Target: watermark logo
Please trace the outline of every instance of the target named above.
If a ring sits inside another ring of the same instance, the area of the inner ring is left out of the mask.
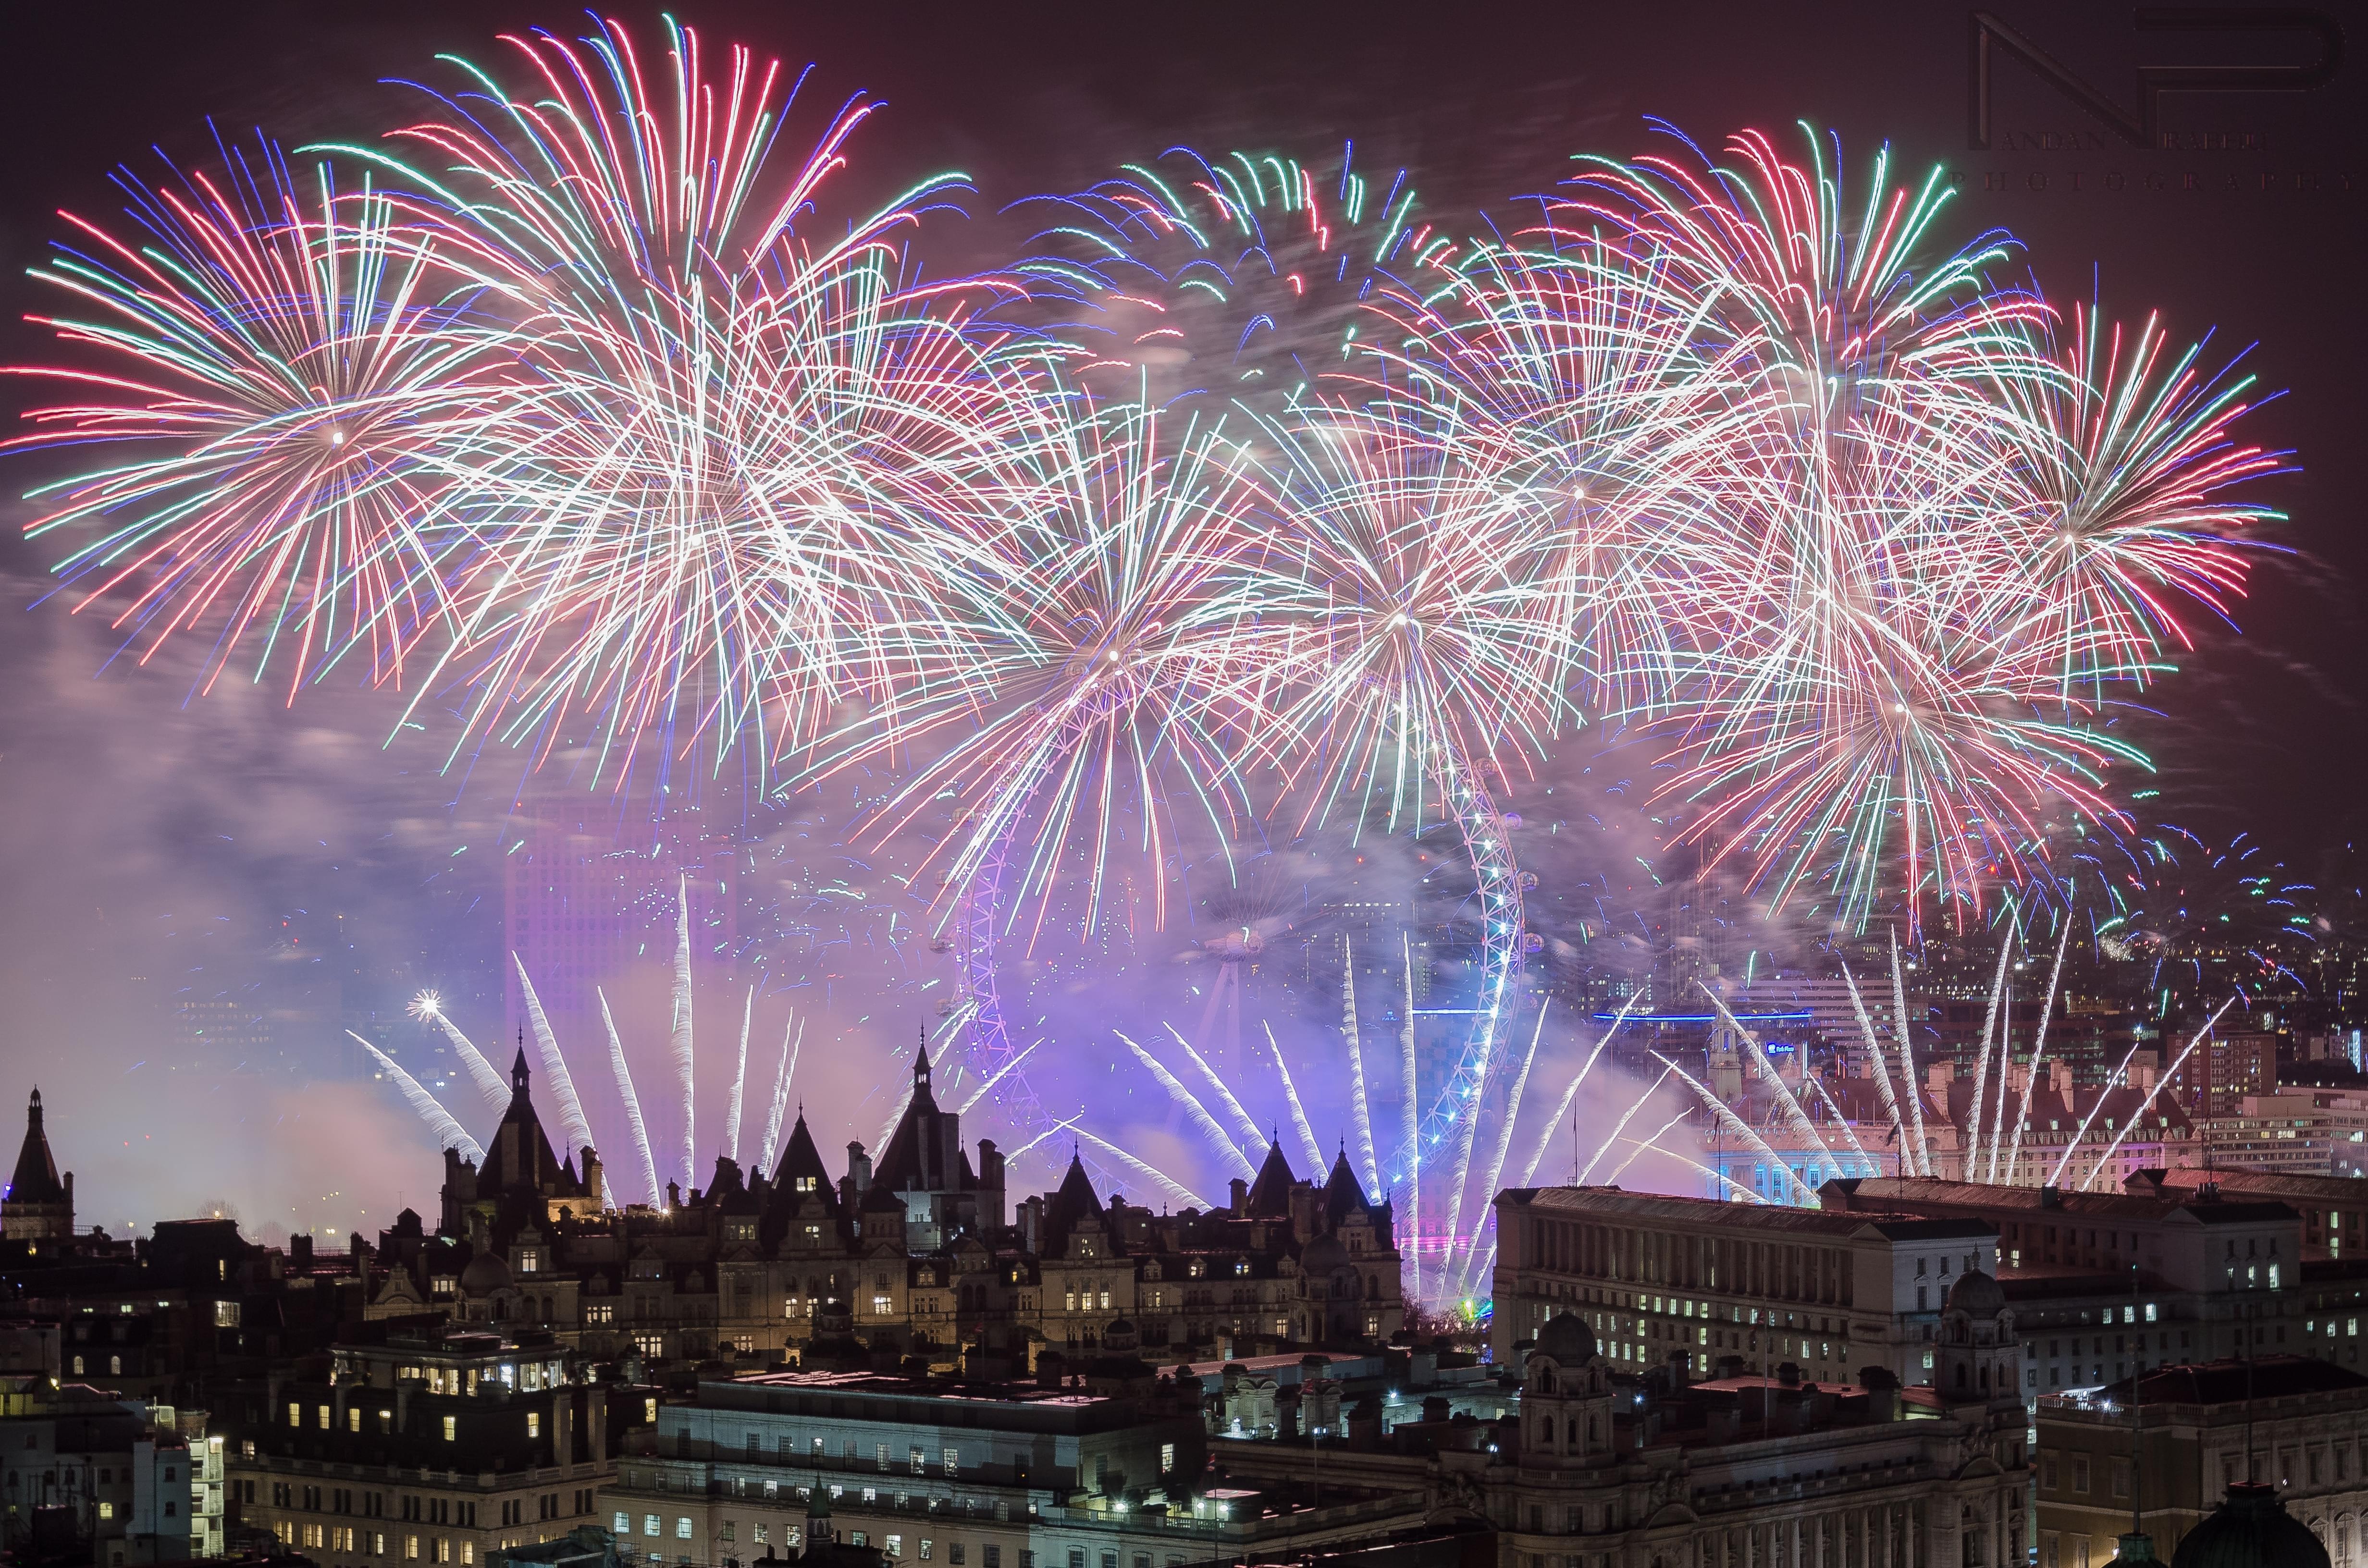
[[[2343,30],[2330,15],[2314,9],[2281,8],[2180,7],[2138,7],[2134,17],[2137,31],[2295,36],[2315,41],[2316,56],[2304,64],[2263,66],[2137,66],[2135,111],[2084,80],[2009,25],[1986,11],[1969,12],[1968,143],[1976,152],[1992,149],[1991,92],[1994,63],[2000,54],[2013,59],[2135,149],[2195,151],[2159,126],[2159,102],[2165,94],[2293,93],[2322,87],[2333,79],[2341,62]]]

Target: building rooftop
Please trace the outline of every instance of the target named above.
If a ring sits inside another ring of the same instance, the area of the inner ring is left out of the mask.
[[[1381,1357],[1349,1352],[1311,1352],[1236,1358],[1231,1360],[1211,1360],[1186,1364],[1186,1370],[1203,1379],[1220,1377],[1228,1367],[1238,1367],[1254,1374],[1297,1373],[1310,1353],[1330,1364],[1326,1375],[1340,1377],[1363,1376],[1369,1369],[1376,1376],[1383,1369]]]
[[[2142,1375],[2142,1403],[2148,1408],[2175,1404],[2221,1405],[2315,1393],[2368,1390],[2368,1377],[2315,1358],[2283,1355],[2246,1360],[2235,1358],[2165,1367]],[[2126,1411],[2132,1382],[2126,1377],[2079,1400],[2042,1398],[2043,1407],[2112,1405]]]
[[[773,1389],[803,1392],[894,1398],[920,1398],[958,1403],[1079,1407],[1109,1403],[1107,1397],[1076,1390],[1045,1390],[1031,1382],[967,1382],[870,1371],[791,1370],[761,1373],[702,1383],[702,1389]]]
[[[2345,1177],[2288,1175],[2230,1169],[2207,1170],[2183,1169],[2140,1172],[2129,1184],[2135,1189],[2141,1182],[2166,1191],[2191,1193],[2207,1182],[2216,1183],[2223,1192],[2237,1192],[2255,1197],[2298,1199],[2309,1207],[2368,1203],[2368,1181],[2353,1176]]]
[[[1755,1231],[1800,1233],[1846,1238],[1871,1231],[1893,1241],[1994,1235],[1994,1227],[1975,1219],[1937,1219],[1876,1210],[1820,1210],[1776,1205],[1748,1205],[1715,1199],[1628,1192],[1616,1187],[1565,1187],[1507,1189],[1497,1201],[1525,1208],[1745,1228]]]
[[[2041,1265],[2016,1267],[2001,1267],[1996,1276],[2009,1302],[2049,1302],[2086,1296],[2107,1295],[2126,1298],[2132,1290],[2132,1278],[2127,1270],[2099,1270],[2074,1265]],[[2175,1289],[2152,1271],[2140,1270],[2137,1281],[2140,1290],[2160,1293]]]
[[[2242,1222],[2294,1217],[2288,1205],[2271,1200],[2199,1200],[2185,1189],[2155,1196],[1973,1183],[1925,1177],[1839,1178],[1826,1183],[1820,1192],[1838,1192],[1845,1200],[1871,1204],[1874,1212],[1895,1203],[1904,1209],[1953,1207],[1970,1210],[2004,1210],[2122,1221],[2161,1221],[2184,1212],[2205,1223]]]

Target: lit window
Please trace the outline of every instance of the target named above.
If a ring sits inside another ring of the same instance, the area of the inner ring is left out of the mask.
[[[540,1412],[528,1412],[526,1416],[527,1426],[527,1434],[529,1438],[540,1437]]]
[[[630,1516],[622,1512],[614,1513],[612,1523],[612,1532],[620,1536],[631,1534],[632,1528]]]
[[[663,1525],[659,1516],[649,1515],[644,1517],[643,1534],[648,1537],[655,1538],[663,1536]]]
[[[457,1416],[447,1415],[441,1417],[442,1439],[448,1442],[455,1441],[457,1437]]]
[[[362,1414],[359,1406],[350,1406],[347,1412],[347,1428],[349,1432],[359,1433]]]
[[[114,1517],[115,1506],[112,1502],[101,1501],[98,1505],[98,1518],[102,1520],[110,1520]]]
[[[692,1521],[687,1517],[677,1517],[676,1534],[677,1540],[692,1540]]]
[[[291,1402],[287,1405],[288,1423],[290,1427],[301,1427],[301,1403]],[[76,1369],[79,1370],[79,1363]]]

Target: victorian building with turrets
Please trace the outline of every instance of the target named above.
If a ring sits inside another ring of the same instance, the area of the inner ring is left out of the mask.
[[[476,1162],[450,1150],[435,1229],[407,1210],[378,1238],[370,1315],[387,1319],[433,1312],[496,1329],[545,1328],[589,1357],[637,1359],[643,1368],[711,1361],[880,1366],[952,1365],[967,1348],[1028,1371],[1042,1349],[1090,1358],[1112,1340],[1166,1357],[1227,1357],[1387,1342],[1405,1324],[1392,1205],[1365,1192],[1343,1153],[1322,1180],[1301,1177],[1277,1145],[1224,1206],[1163,1212],[1099,1190],[1076,1154],[1055,1190],[1011,1200],[1003,1155],[991,1139],[965,1147],[957,1113],[938,1104],[926,1050],[914,1060],[908,1100],[877,1156],[853,1142],[834,1176],[801,1109],[770,1172],[719,1155],[703,1188],[669,1187],[666,1206],[613,1206],[594,1149],[555,1152],[535,1109],[523,1051],[513,1068],[513,1099]]]
[[[47,1140],[40,1093],[37,1087],[30,1092],[27,1128],[6,1191],[0,1199],[0,1236],[13,1242],[69,1241],[74,1235],[74,1176],[69,1172],[61,1176]]]

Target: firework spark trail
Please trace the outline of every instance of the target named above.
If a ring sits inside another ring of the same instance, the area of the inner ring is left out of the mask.
[[[1778,1106],[1794,1134],[1802,1139],[1805,1148],[1813,1149],[1836,1176],[1842,1174],[1830,1148],[1774,1068],[1756,1035],[1740,1025],[1723,1000],[1705,982],[1697,981],[1697,985],[1710,998],[1719,1016],[1745,1044],[1757,1074],[1772,1086]]]
[[[1404,982],[1404,1005],[1399,1040],[1402,1085],[1402,1111],[1406,1120],[1406,1163],[1404,1180],[1408,1207],[1410,1236],[1414,1238],[1414,1271],[1417,1299],[1423,1298],[1420,1254],[1420,1108],[1418,1100],[1414,1015],[1414,986],[1411,970],[1410,936],[1402,932],[1402,974]]]
[[[658,1179],[656,1165],[620,1039],[602,987],[595,987],[609,1047],[612,1071],[644,1178],[650,1205],[655,1208],[663,1204],[664,1192]]]
[[[1455,261],[1467,244],[1422,214],[1407,171],[1400,169],[1386,185],[1356,170],[1351,144],[1332,156],[1303,158],[1261,148],[1208,153],[1180,145],[1082,190],[1023,202],[1050,219],[1018,267],[1038,305],[1064,308],[1060,334],[1076,347],[1081,377],[1161,378],[1157,395],[1288,415],[1313,383],[1355,353],[1373,331],[1368,302],[1380,290],[1455,288]],[[1170,392],[1170,366],[1189,379]]]
[[[1635,1160],[1647,1151],[1668,1153],[1656,1149],[1658,1140],[1684,1121],[1691,1112],[1681,1111],[1668,1121],[1649,1138],[1639,1140],[1622,1137],[1614,1141],[1634,1145],[1633,1152],[1607,1176],[1606,1186],[1615,1186]],[[1717,1175],[1697,1165],[1696,1169],[1706,1175]]]
[[[286,665],[286,699],[362,647],[370,681],[401,681],[417,643],[458,632],[449,580],[468,551],[452,527],[455,452],[501,443],[514,379],[488,336],[459,328],[434,265],[409,242],[399,201],[369,183],[341,191],[326,164],[302,172],[268,139],[250,152],[215,141],[221,165],[155,187],[126,167],[116,175],[136,237],[66,214],[77,234],[31,276],[67,293],[91,317],[28,317],[109,361],[106,368],[10,367],[103,400],[30,410],[34,433],[0,444],[0,450],[111,443],[116,460],[29,492],[51,508],[26,527],[28,535],[97,530],[56,568],[77,587],[74,609],[128,595],[111,620],[148,664],[176,631],[211,642],[195,683],[208,691],[237,663],[257,682],[276,661]]]
[[[671,999],[670,1043],[684,1118],[684,1187],[687,1192],[697,1183],[693,1062],[691,949],[686,873],[678,873],[676,934]]]
[[[572,1158],[576,1151],[593,1146],[589,1126],[565,1062],[533,984],[515,950],[511,955],[530,1025],[546,1075],[561,1111],[564,1158]]]
[[[1509,850],[1509,830],[1492,801],[1467,779],[1459,780],[1452,761],[1441,781],[1441,795],[1461,801],[1458,815],[1475,875],[1481,932],[1480,977],[1475,1000],[1478,1024],[1467,1036],[1440,1104],[1453,1105],[1461,1089],[1463,1101],[1454,1121],[1456,1151],[1448,1187],[1450,1256],[1441,1267],[1451,1267],[1454,1238],[1463,1232],[1472,1156],[1481,1117],[1481,1098],[1495,1071],[1499,1016],[1506,996],[1519,994],[1508,983],[1519,970],[1525,926],[1519,876]]]
[[[876,102],[849,99],[800,166],[770,159],[787,97],[781,68],[733,49],[728,84],[710,77],[694,31],[667,24],[666,68],[645,77],[626,29],[603,20],[591,37],[513,39],[534,85],[518,94],[465,62],[467,85],[394,139],[420,152],[415,165],[373,144],[338,148],[406,187],[405,208],[461,287],[491,296],[506,359],[530,386],[529,472],[502,489],[497,569],[480,572],[466,610],[474,696],[458,757],[480,735],[545,750],[564,723],[589,722],[596,776],[624,783],[648,741],[678,755],[704,745],[718,766],[743,744],[759,773],[818,734],[837,702],[891,699],[916,666],[960,668],[971,629],[994,608],[964,571],[975,468],[1007,445],[979,421],[1034,418],[1032,399],[979,394],[990,369],[955,300],[994,290],[958,284],[908,289],[898,230],[913,227],[960,176],[927,179],[882,210],[835,223],[817,200]]]
[[[872,1149],[883,1151],[893,1136],[896,1128],[903,1119],[913,1100],[916,1085],[908,1075],[904,1088],[870,1145]]]
[[[904,1086],[891,1112],[876,1136],[872,1147],[884,1150],[910,1107],[918,1090],[919,1081],[916,1072],[908,1072],[904,1076]],[[923,1057],[928,1052],[925,1031],[918,1051]]]
[[[2071,926],[2068,916],[2064,922],[2056,955],[2052,965],[2046,995],[2036,1034],[2025,1087],[2018,1108],[2005,1176],[2005,1185],[2012,1186],[2019,1165],[2025,1127],[2029,1120],[2031,1105],[2039,1085],[2044,1060],[2045,1040]]]
[[[1984,1180],[1992,1183],[1997,1181],[1998,1158],[2005,1135],[2006,1107],[2009,1096],[2012,988],[2010,983],[2003,992],[1997,1048],[1998,1059],[1998,1082],[1988,1135],[1985,1142],[1987,1160]]]
[[[753,1019],[754,987],[750,986],[744,1006],[744,1021],[739,1041],[737,1065],[727,1104],[724,1138],[724,1151],[728,1158],[738,1164],[743,1106],[746,1078],[749,1034]]]
[[[438,1136],[442,1146],[455,1149],[466,1159],[482,1166],[485,1157],[484,1151],[420,1084],[377,1047],[349,1029],[348,1036],[363,1046],[392,1077],[407,1100]]]
[[[507,1108],[510,1094],[499,1073],[450,1017],[434,992],[424,992],[413,1001],[408,1009],[413,1016],[434,1023],[450,1042],[478,1090],[484,1097],[489,1108],[499,1111]]]
[[[1868,1053],[1870,1068],[1892,1129],[1893,1137],[1900,1148],[1901,1174],[1908,1174],[1907,1131],[1892,1085],[1888,1062],[1846,960],[1839,966]]]
[[[763,1150],[764,1168],[778,1179],[780,1140],[798,1051],[804,1028],[804,1021],[793,1016],[785,1025],[783,1046],[768,1110]]]
[[[1618,1141],[1634,1117],[1673,1074],[1682,1076],[1673,1063],[1664,1062],[1664,1071],[1643,1093],[1634,1099],[1615,1124],[1609,1137],[1599,1146],[1583,1169],[1574,1169],[1571,1186],[1585,1187],[1596,1165],[1614,1142]]]
[[[1755,1204],[1769,1205],[1772,1200],[1687,1156],[1660,1146],[1657,1140],[1685,1119],[1682,1115],[1665,1126],[1650,1139],[1641,1141],[1622,1138],[1618,1141],[1635,1144],[1635,1150],[1607,1180],[1607,1185],[1616,1185],[1620,1176],[1637,1157],[1649,1151],[1677,1160],[1719,1184],[1729,1192]]]
[[[33,370],[77,388],[21,446],[112,448],[35,527],[77,535],[63,570],[153,653],[176,631],[212,638],[203,687],[235,662],[310,683],[346,659],[425,715],[465,685],[451,758],[499,741],[540,767],[568,745],[619,790],[738,751],[766,784],[894,756],[922,760],[878,824],[928,809],[955,775],[972,808],[943,841],[951,888],[1029,825],[1019,896],[1042,931],[1058,882],[1077,874],[1093,930],[1119,850],[1167,854],[1172,799],[1230,828],[1250,810],[1242,766],[1273,769],[1271,814],[1309,824],[1383,805],[1392,831],[1452,819],[1473,858],[1483,951],[1471,1021],[1428,1102],[1404,1023],[1406,1202],[1420,1287],[1423,1206],[1462,1229],[1482,1098],[1504,1068],[1497,1033],[1527,933],[1504,807],[1516,777],[1594,710],[1668,738],[1664,794],[1693,802],[1684,837],[1736,858],[1773,903],[1813,895],[1858,929],[1895,892],[1907,920],[2041,875],[2054,803],[2113,821],[2120,711],[2162,677],[2192,606],[2223,619],[2246,587],[2249,528],[2276,516],[2228,493],[2283,462],[2233,435],[2254,393],[2160,334],[2059,315],[2004,275],[1996,234],[1951,253],[1940,238],[1946,176],[1896,184],[1887,149],[1856,189],[1818,137],[1804,165],[1761,133],[1622,163],[1591,158],[1531,231],[1460,240],[1340,165],[1338,196],[1319,193],[1314,165],[1197,157],[1182,185],[1144,166],[1069,199],[1093,260],[1030,257],[1008,274],[926,285],[904,237],[956,182],[927,179],[874,212],[825,213],[822,197],[875,102],[850,98],[809,151],[777,143],[790,79],[740,49],[718,78],[691,30],[667,23],[665,65],[645,74],[626,28],[597,18],[587,38],[518,37],[523,91],[480,68],[389,144],[325,149],[370,171],[361,189],[297,176],[276,147],[159,191],[126,175],[133,240],[86,223],[42,274],[97,318],[50,323],[107,369]],[[1914,1131],[1851,982],[1904,1171],[1933,1169],[1894,933],[1894,997]],[[1213,321],[1206,364],[1259,379],[1195,401],[1163,437],[1153,369]],[[688,938],[679,935],[674,1035],[694,1180]],[[1012,329],[990,309],[1041,287],[1096,319]],[[1197,267],[1245,321],[1176,312]],[[1097,403],[1078,378],[1122,368],[1133,400]]]
[[[1221,1103],[1241,1129],[1242,1149],[1255,1152],[1268,1142],[1233,1092],[1185,1037],[1171,1025],[1164,1025],[1169,1034],[1184,1050],[1215,1091]]]
[[[1364,1191],[1377,1195],[1383,1190],[1377,1163],[1354,994],[1352,946],[1349,936],[1343,935],[1343,1033],[1350,1071],[1351,1123],[1357,1133]]]
[[[1928,1177],[1932,1175],[1931,1153],[1924,1112],[1924,1085],[1915,1067],[1911,1030],[1907,1017],[1901,957],[1896,926],[1890,931],[1890,958],[1895,1009],[1895,1028],[1898,1041],[1904,1082],[1913,1116],[1913,1126],[1920,1174]]]
[[[1269,481],[1279,522],[1259,582],[1258,618],[1290,691],[1274,722],[1287,740],[1282,771],[1303,800],[1301,832],[1334,812],[1383,812],[1392,831],[1421,823],[1433,808],[1458,830],[1474,870],[1480,952],[1470,1020],[1441,1093],[1417,1106],[1424,1150],[1451,1138],[1439,1199],[1452,1237],[1461,1231],[1482,1096],[1497,1068],[1497,1039],[1525,939],[1520,876],[1493,785],[1573,714],[1555,656],[1567,641],[1551,594],[1526,580],[1530,563],[1553,551],[1559,530],[1534,508],[1507,504],[1491,473],[1466,462],[1463,445],[1344,401],[1304,401],[1290,421],[1258,415],[1262,445],[1276,453]]]
[[[958,1109],[958,1114],[966,1114],[980,1102],[990,1090],[1008,1074],[1013,1071],[1037,1050],[1040,1040],[1023,1048],[983,1080],[977,1087]]]
[[[2167,601],[2182,597],[2225,621],[2246,589],[2249,562],[2243,549],[2245,530],[2279,516],[2266,508],[2218,497],[2218,493],[2245,479],[2278,471],[2280,457],[2237,441],[2230,427],[2246,410],[2251,377],[2209,376],[2199,368],[2202,344],[2175,355],[2154,316],[2135,332],[2103,324],[2094,305],[2075,303],[2073,340],[2055,357],[2057,375],[2010,379],[1998,389],[2024,415],[2014,426],[2035,460],[2021,467],[2041,519],[2053,526],[2034,587],[2045,617],[2027,633],[2037,649],[2059,648],[2064,694],[2095,697],[2106,672],[2146,672],[2160,668],[2164,645],[2193,646]]]
[[[1973,1083],[1972,1098],[1968,1115],[1968,1142],[1961,1165],[1963,1180],[1975,1180],[1981,1152],[1982,1118],[1999,1001],[2005,985],[2007,968],[2013,944],[2014,927],[2010,919],[2006,926],[2007,936],[2000,940],[1998,968],[1986,1013]],[[2004,1064],[2001,1061],[2000,1089],[2004,1089]]]
[[[1784,1167],[1786,1162],[1753,1129],[1705,1086],[1657,1052],[1648,1052],[1678,1076],[1713,1113],[1714,1119],[1731,1128],[1770,1162],[1771,1172]]]
[[[2130,1132],[2139,1125],[2146,1111],[2151,1108],[2156,1099],[2167,1091],[2181,1067],[2216,1024],[2221,1016],[2239,998],[2233,994],[2214,1011],[2142,1102],[2138,1109],[2117,1133],[2082,1184],[2080,1190],[2086,1191],[2107,1168]]]
[[[1487,1195],[1492,1205],[1486,1224],[1493,1230],[1493,1202],[1513,1139],[1514,1126],[1534,1063],[1551,998],[1542,1000],[1530,1041],[1500,1115],[1497,1141],[1479,1190]],[[1464,1267],[1458,1275],[1454,1294],[1460,1297],[1469,1291],[1482,1251],[1480,1240],[1481,1225],[1476,1224],[1466,1246]]]
[[[1554,1136],[1560,1130],[1565,1118],[1570,1116],[1581,1087],[1598,1060],[1635,1005],[1636,997],[1633,995],[1622,1003],[1614,1018],[1598,1040],[1579,1070],[1573,1077],[1553,1116],[1543,1124],[1537,1146],[1524,1168],[1519,1187],[1531,1186]]]
[[[1860,926],[1888,887],[1906,887],[1911,925],[1930,890],[1980,909],[1986,886],[2031,875],[2047,802],[2066,798],[2100,821],[2113,816],[2103,770],[2144,758],[2109,731],[2095,695],[2065,700],[2083,682],[2126,687],[2146,678],[2086,628],[2061,647],[2025,635],[2046,619],[2031,579],[2057,555],[2047,497],[2031,494],[2026,472],[2066,457],[2031,435],[2036,421],[2000,388],[2038,388],[2065,375],[2043,340],[2049,312],[2034,293],[1989,282],[2009,251],[1994,233],[1951,255],[1930,243],[1951,187],[1936,172],[1917,190],[1889,188],[1887,150],[1876,159],[1861,220],[1847,205],[1841,170],[1814,136],[1811,167],[1791,164],[1762,132],[1735,136],[1723,164],[1690,143],[1679,156],[1583,161],[1578,194],[1552,222],[1577,238],[1600,228],[1649,253],[1711,308],[1704,324],[1735,346],[1732,399],[1766,421],[1760,439],[1732,441],[1712,465],[1724,480],[1725,536],[1687,561],[1687,573],[1720,615],[1687,650],[1692,661],[1672,710],[1676,768],[1659,792],[1701,805],[1684,837],[1741,858],[1779,903],[1805,885],[1835,897],[1843,921]],[[2204,452],[2174,446],[2174,468],[2208,492],[2221,483]],[[1804,396],[1804,386],[1852,389],[1848,398]],[[2154,598],[2145,611],[2159,626],[2171,606]]]
[[[1860,1140],[1854,1127],[1816,1076],[1807,1074],[1807,1082],[1841,1129],[1853,1153],[1868,1173],[1879,1174],[1879,1166]]]
[[[1187,1112],[1216,1149],[1223,1153],[1246,1178],[1255,1179],[1256,1169],[1198,1098],[1149,1052],[1121,1031],[1112,1030]]]
[[[2090,1130],[2112,1088],[2127,1082],[2128,1070],[2143,1042],[2134,1040],[2133,1045],[2102,1085],[2095,1102],[2068,1142],[2061,1157],[2045,1180],[2044,1186],[2057,1186],[2065,1169]]]
[[[1160,866],[1178,835],[1167,802],[1190,801],[1218,832],[1234,832],[1245,812],[1240,763],[1263,748],[1268,725],[1253,690],[1265,675],[1251,656],[1257,604],[1242,597],[1259,580],[1245,570],[1251,483],[1221,425],[1190,418],[1171,443],[1156,412],[1139,403],[1101,408],[1084,399],[1047,418],[1050,433],[1029,446],[1030,474],[1010,503],[1016,513],[974,570],[998,591],[998,634],[981,639],[989,651],[958,679],[931,679],[839,740],[812,769],[813,778],[907,755],[916,741],[946,740],[869,818],[865,836],[885,839],[954,790],[973,803],[938,849],[949,887],[966,888],[995,856],[1019,845],[1018,897],[1042,903],[1071,873],[1085,880],[1084,919],[1092,932],[1122,844]],[[1154,879],[1153,926],[1166,925],[1166,878]]]
[[[1079,1119],[1072,1118],[1065,1120],[1056,1119],[1008,1154],[1007,1161],[1013,1161],[1029,1153],[1050,1138],[1063,1131],[1076,1132],[1075,1122]]]
[[[1313,1175],[1320,1176],[1326,1167],[1320,1149],[1292,1077],[1283,1053],[1275,1040],[1270,1026],[1264,1026],[1268,1041],[1282,1082],[1291,1116]]]
[[[1070,1124],[1064,1124],[1076,1136],[1154,1184],[1172,1201],[1179,1206],[1205,1210],[1211,1207],[1206,1200],[1164,1172],[1087,1131]]]

